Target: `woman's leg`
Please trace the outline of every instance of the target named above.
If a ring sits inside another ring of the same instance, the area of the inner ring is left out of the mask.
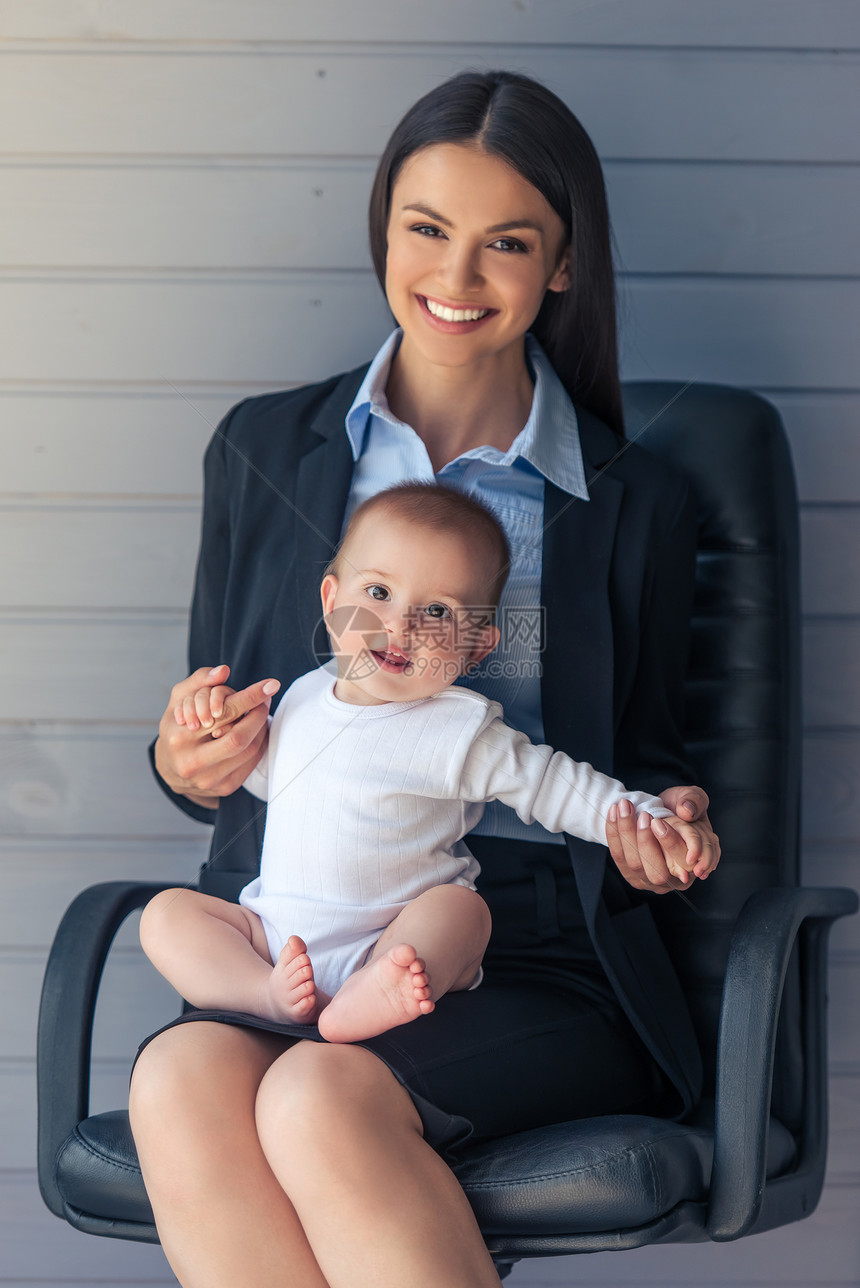
[[[370,1288],[440,1288],[498,1288],[499,1280],[463,1192],[449,1168],[422,1138],[420,1121],[409,1096],[379,1059],[361,1048],[301,1042],[284,1052],[282,1038],[221,1024],[196,1021],[168,1030],[141,1052],[132,1081],[130,1119],[164,1251],[183,1288]]]
[[[301,1042],[272,1063],[263,1077],[257,1101],[258,1134],[269,1165],[290,1198],[327,1283],[334,1288],[499,1288],[500,1281],[463,1190],[446,1164],[423,1138],[420,1119],[410,1097],[379,1058],[361,1047]]]
[[[130,1117],[143,1173],[165,1254],[183,1288],[327,1288],[293,1207],[264,1157],[255,1127],[254,1108],[259,1085],[267,1070],[284,1050],[284,1040],[271,1034],[198,1020],[172,1028],[152,1041],[141,1054],[134,1071],[130,1099]]]

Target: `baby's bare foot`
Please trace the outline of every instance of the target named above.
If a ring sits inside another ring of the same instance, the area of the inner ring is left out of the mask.
[[[411,945],[399,944],[381,954],[345,981],[341,988],[319,1017],[319,1031],[330,1042],[353,1042],[377,1035],[431,1012],[435,1006],[425,964]]]
[[[304,941],[297,936],[291,936],[282,951],[269,976],[266,993],[267,1017],[277,1020],[296,1023],[312,1023],[319,1013],[321,1002],[314,980],[313,969]]]

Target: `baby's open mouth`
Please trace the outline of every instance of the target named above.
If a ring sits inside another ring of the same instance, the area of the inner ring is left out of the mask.
[[[411,665],[411,660],[398,650],[394,649],[389,649],[384,651],[376,650],[370,650],[379,668],[384,671],[391,673],[404,673]]]

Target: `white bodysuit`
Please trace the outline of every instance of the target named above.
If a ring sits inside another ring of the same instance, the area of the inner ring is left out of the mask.
[[[462,839],[478,822],[486,802],[496,798],[513,807],[522,820],[603,844],[609,806],[623,798],[658,818],[669,814],[657,797],[624,789],[623,784],[530,739],[503,723],[501,706],[456,684],[429,698],[409,702],[362,706],[344,703],[334,696],[334,675],[324,667],[298,678],[285,693],[271,722],[268,751],[243,786],[268,804],[260,875],[242,890],[238,902],[261,916],[273,962],[292,933],[306,940],[318,986],[331,995],[367,958],[380,934],[405,906],[423,892],[442,883],[473,887],[480,868]]]

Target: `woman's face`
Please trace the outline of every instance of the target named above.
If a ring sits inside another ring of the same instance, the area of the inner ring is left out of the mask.
[[[563,223],[539,191],[503,161],[473,146],[437,143],[414,154],[405,163],[394,185],[387,233],[386,292],[391,309],[404,332],[402,352],[440,366],[460,366],[522,352],[522,339],[534,320],[547,290],[562,291],[568,286],[570,268]]]

